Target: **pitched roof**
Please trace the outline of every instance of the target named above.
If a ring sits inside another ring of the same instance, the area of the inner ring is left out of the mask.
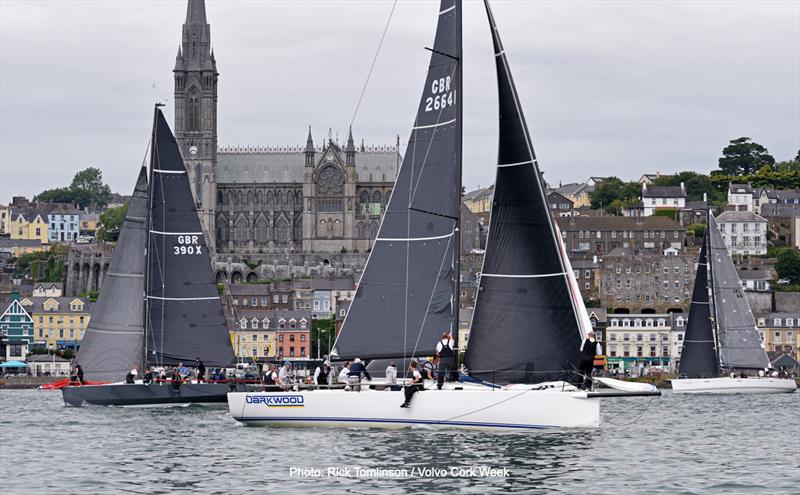
[[[31,313],[47,313],[49,312],[44,310],[44,303],[50,300],[56,301],[59,305],[57,313],[65,313],[80,314],[91,313],[91,309],[93,304],[84,298],[73,296],[54,297],[44,296],[34,296],[24,298],[30,301],[33,304],[25,308]],[[80,300],[84,304],[83,311],[71,311],[70,306],[71,302],[76,299]]]
[[[588,184],[584,183],[569,183],[561,186],[554,191],[566,196],[580,194],[584,192],[588,192],[592,189]]]
[[[744,193],[748,193],[752,194],[754,192],[751,184],[741,184],[729,183],[729,192],[734,193],[740,194]]]
[[[26,359],[27,362],[49,362],[64,363],[68,363],[71,361],[56,355],[29,355]]]
[[[630,231],[655,230],[684,230],[681,226],[670,218],[661,216],[635,217],[609,216],[575,216],[566,221],[561,221],[557,223],[563,231],[582,230],[626,230]]]
[[[764,218],[752,212],[744,211],[732,211],[725,211],[716,217],[717,222],[768,222]]]
[[[760,208],[761,217],[787,217],[800,216],[800,205],[790,205],[768,204],[763,204]]]
[[[686,194],[684,188],[680,186],[648,186],[642,190],[642,197],[659,198],[685,198]]]

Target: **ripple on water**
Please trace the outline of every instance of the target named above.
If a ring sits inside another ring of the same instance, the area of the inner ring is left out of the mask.
[[[800,414],[800,395],[705,397],[678,396],[668,393],[655,400],[611,399],[603,404],[604,426],[599,429],[494,433],[418,428],[406,430],[244,428],[231,419],[224,407],[195,407],[171,409],[64,408],[59,393],[1,390],[0,395],[0,477],[3,481],[3,495],[38,493],[197,493],[222,494],[272,492],[337,493],[394,495],[419,492],[480,494],[489,493],[571,494],[583,492],[626,494],[631,493],[699,495],[737,493],[794,494],[800,481]],[[384,478],[289,478],[290,467],[327,469],[336,466],[359,466],[367,468],[417,467],[443,469],[475,466],[508,467],[509,478],[464,477],[460,478],[417,477],[403,480]],[[20,462],[18,445],[25,445],[25,462]]]

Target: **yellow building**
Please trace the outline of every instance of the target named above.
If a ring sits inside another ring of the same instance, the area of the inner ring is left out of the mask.
[[[796,359],[800,359],[800,314],[786,313],[771,313],[766,317],[761,317],[757,319],[757,324],[761,339],[764,345],[764,349],[768,352],[782,351],[792,355]]]
[[[38,240],[42,244],[48,244],[48,224],[46,219],[39,213],[34,210],[12,208],[10,220],[10,236],[11,240]]]
[[[91,213],[81,212],[79,216],[79,229],[82,234],[94,234],[98,228],[99,222],[99,214],[95,213]]]
[[[465,206],[472,212],[476,214],[483,213],[487,213],[491,211],[494,186],[482,188],[466,193],[463,197],[462,200]]]
[[[245,324],[246,329],[238,328],[230,332],[231,343],[235,354],[237,358],[256,359],[269,359],[275,357],[277,348],[274,344],[276,340],[276,332],[273,330],[269,330],[261,328],[250,328],[251,324],[248,320]]]
[[[90,318],[90,307],[86,299],[77,297],[28,297],[22,299],[21,303],[32,317],[34,325],[34,338],[36,343],[46,346],[51,349],[76,348],[79,344],[88,325]]]

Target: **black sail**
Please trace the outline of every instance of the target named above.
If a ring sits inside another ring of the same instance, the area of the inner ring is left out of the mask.
[[[458,252],[456,227],[458,222],[461,187],[460,173],[461,161],[461,1],[442,0],[436,34],[425,84],[406,152],[379,230],[355,296],[335,346],[338,357],[373,359],[432,354],[441,331],[456,330],[454,296],[456,283],[454,268]]]
[[[683,345],[679,367],[679,375],[694,378],[719,376],[719,364],[712,325],[709,297],[709,293],[707,256],[708,230],[707,229],[701,248],[692,296],[688,322],[684,336]]]
[[[146,347],[148,364],[171,365],[200,358],[208,365],[226,365],[235,362],[226,322],[212,269],[209,255],[186,170],[176,141],[161,111],[156,109],[151,162],[149,234],[147,285]]]
[[[498,162],[488,238],[466,358],[466,365],[473,376],[498,383],[546,381],[560,376],[562,370],[573,370],[578,365],[581,336],[575,304],[568,281],[568,273],[559,245],[557,230],[546,203],[543,183],[525,120],[503,47],[489,5],[485,2],[494,44],[499,94],[499,143]]]
[[[709,214],[709,252],[713,293],[713,302],[719,346],[720,366],[727,369],[762,369],[769,366],[769,359],[762,345],[751,308],[742,288],[740,279],[714,216]]]
[[[147,199],[148,189],[146,168],[142,167],[137,180],[108,270],[105,274],[102,289],[92,311],[90,321],[82,339],[76,362],[82,366],[85,380],[96,381],[121,381],[132,367],[141,366],[143,359],[143,329],[144,287]]]

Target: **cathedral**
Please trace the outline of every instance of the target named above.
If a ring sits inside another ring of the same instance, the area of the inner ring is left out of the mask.
[[[187,14],[174,67],[175,136],[180,146],[191,178],[200,216],[210,245],[218,255],[239,254],[244,255],[306,253],[366,253],[375,237],[401,162],[398,145],[378,147],[356,145],[350,129],[345,143],[339,143],[330,136],[325,142],[315,144],[309,127],[305,146],[291,147],[256,146],[218,148],[217,135],[218,74],[203,0],[188,0]]]

